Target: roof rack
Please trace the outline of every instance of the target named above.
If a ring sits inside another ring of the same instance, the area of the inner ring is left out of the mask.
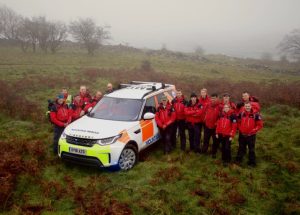
[[[130,87],[132,85],[130,84],[121,84],[123,83],[119,84],[119,85],[118,89],[127,88],[125,87]]]
[[[152,91],[152,92],[148,92],[144,94],[142,98],[143,98],[153,92],[153,91],[157,91],[165,88],[166,87],[165,83],[161,83],[161,87],[157,88],[154,86],[151,87],[155,89],[153,90]]]
[[[157,84],[157,82],[151,82],[137,81],[132,81],[129,83],[134,84]]]
[[[126,88],[140,89],[149,90],[149,92],[147,92],[143,95],[142,99],[143,98],[148,95],[155,91],[156,91],[167,88],[166,87],[166,84],[161,82],[152,82],[136,81],[132,81],[128,84],[119,84],[119,89]],[[158,84],[162,85],[158,87],[154,85],[158,85]],[[139,87],[138,85],[145,85]]]

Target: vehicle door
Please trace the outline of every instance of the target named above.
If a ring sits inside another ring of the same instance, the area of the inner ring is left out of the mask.
[[[155,114],[157,105],[155,100],[156,100],[155,96],[151,96],[153,97],[150,97],[146,100],[145,105],[143,110],[142,115],[140,122],[141,137],[142,141],[142,145],[141,147],[142,149],[147,147],[158,140],[160,137],[160,136],[157,125],[155,119],[155,118],[148,120],[143,119],[144,114],[149,112]]]

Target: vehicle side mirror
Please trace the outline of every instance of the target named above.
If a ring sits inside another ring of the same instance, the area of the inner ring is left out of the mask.
[[[150,112],[148,112],[144,114],[143,119],[146,120],[150,120],[154,118],[155,116],[156,115]]]

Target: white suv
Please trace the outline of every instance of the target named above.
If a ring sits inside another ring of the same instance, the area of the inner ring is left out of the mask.
[[[129,84],[120,84],[121,88],[109,94],[105,95],[91,111],[86,115],[67,126],[59,141],[59,146],[58,155],[64,160],[86,165],[106,167],[114,166],[123,170],[131,169],[135,165],[138,160],[138,153],[161,138],[154,118],[161,96],[165,95],[170,101],[174,98],[175,89],[175,85],[151,82],[142,82],[134,81]]]

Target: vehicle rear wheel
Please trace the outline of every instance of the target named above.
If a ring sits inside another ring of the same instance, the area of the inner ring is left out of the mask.
[[[137,155],[137,151],[135,147],[131,145],[127,145],[123,150],[120,156],[118,164],[120,169],[123,170],[128,170],[132,168],[136,164],[138,156]]]

